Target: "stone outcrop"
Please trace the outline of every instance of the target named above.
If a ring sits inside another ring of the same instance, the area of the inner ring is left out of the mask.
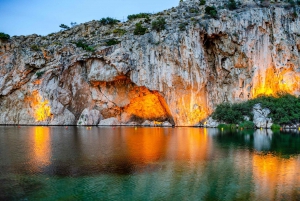
[[[299,7],[292,8],[286,3],[279,2],[263,6],[260,1],[248,0],[239,0],[238,9],[231,11],[226,8],[226,1],[207,0],[206,6],[216,6],[218,13],[217,17],[213,18],[205,14],[205,6],[200,6],[199,1],[182,1],[178,6],[150,16],[150,22],[162,16],[167,22],[166,29],[159,32],[152,30],[149,20],[139,19],[113,25],[102,26],[97,20],[78,25],[73,28],[44,36],[34,35],[13,37],[8,41],[0,41],[0,124],[35,124],[56,125],[97,124],[111,118],[117,119],[122,125],[133,121],[140,125],[147,120],[163,122],[168,121],[173,125],[184,126],[195,125],[207,118],[218,104],[225,101],[234,102],[244,101],[262,94],[272,95],[282,90],[300,96],[300,70],[299,66],[300,38],[300,18],[295,13],[299,13]],[[133,35],[135,24],[141,21],[147,32],[143,35]],[[87,45],[94,47],[95,51],[87,51],[75,45],[77,41],[82,41]],[[119,40],[119,44],[108,46],[106,42],[112,39]],[[118,33],[118,29],[126,30],[124,35]]]
[[[273,124],[272,119],[267,116],[270,114],[270,110],[267,108],[262,109],[261,105],[259,104],[255,104],[253,108],[253,122],[257,128],[271,128],[272,124]]]

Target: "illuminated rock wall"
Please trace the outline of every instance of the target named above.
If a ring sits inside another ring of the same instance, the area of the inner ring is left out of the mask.
[[[149,33],[141,36],[132,35],[136,21],[118,24],[114,27],[102,26],[95,20],[61,32],[43,37],[36,35],[13,37],[9,42],[0,41],[0,124],[32,124],[73,125],[80,122],[98,124],[100,120],[115,117],[123,124],[134,122],[141,123],[146,120],[157,121],[166,121],[179,126],[195,125],[204,120],[214,109],[216,105],[225,101],[236,102],[248,100],[262,94],[274,95],[278,92],[283,91],[300,96],[300,70],[299,66],[300,38],[300,18],[292,14],[294,10],[278,3],[268,7],[261,7],[252,0],[242,1],[239,10],[219,9],[217,19],[204,16],[204,7],[193,1],[185,1],[175,8],[159,13],[167,22],[166,29],[160,32],[152,31],[149,23],[143,21],[143,26],[149,29]],[[82,39],[89,45],[95,47],[96,52],[87,52],[71,43]],[[105,45],[105,41],[115,37],[122,43],[109,47]],[[127,30],[126,35],[120,36],[110,32],[114,28],[121,28]],[[225,2],[209,0],[208,5],[222,6]],[[197,8],[199,13],[189,13],[190,8]],[[41,50],[31,50],[32,44],[36,44]],[[185,24],[185,30],[179,30],[179,24]],[[296,13],[300,10],[296,7]],[[157,15],[150,18],[155,19]]]

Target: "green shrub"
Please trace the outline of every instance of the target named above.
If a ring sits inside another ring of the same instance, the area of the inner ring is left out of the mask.
[[[228,6],[229,10],[233,10],[237,8],[237,4],[236,4],[235,0],[229,0]]]
[[[6,34],[2,32],[0,32],[0,40],[6,41],[6,40],[10,39],[10,35]]]
[[[196,10],[198,9],[192,8],[188,11],[191,13],[198,13],[200,11]]]
[[[46,72],[44,71],[39,71],[41,72],[36,72],[37,79],[38,78],[39,78]]]
[[[129,15],[127,16],[128,20],[132,20],[142,18],[149,18],[151,15],[151,13],[138,13],[140,14],[135,14]]]
[[[296,97],[292,95],[283,93],[279,93],[276,97],[272,96],[261,96],[251,100],[245,102],[232,104],[226,103],[221,104],[217,106],[216,110],[213,112],[212,117],[217,120],[228,123],[239,123],[245,121],[243,116],[247,116],[251,117],[253,116],[252,111],[254,105],[260,103],[262,108],[266,108],[270,109],[271,113],[269,115],[273,121],[281,125],[284,124],[294,123],[298,123],[300,119],[300,97]]]
[[[119,22],[121,21],[118,20],[113,18],[107,17],[105,18],[101,18],[99,22],[100,22],[101,25],[114,25],[118,23]]]
[[[77,42],[75,42],[75,45],[78,47],[80,47],[87,51],[91,51],[91,52],[95,51],[94,47],[92,47],[86,44],[82,41],[81,40]]]
[[[108,46],[110,46],[115,45],[120,43],[121,42],[115,39],[111,39],[107,41],[106,44]]]
[[[37,45],[33,45],[29,48],[31,48],[31,50],[36,51],[40,51],[40,47]]]
[[[115,29],[112,31],[114,34],[118,34],[120,36],[124,35],[126,32],[126,30],[122,29],[118,29],[120,28],[116,29]]]
[[[165,29],[166,22],[164,18],[158,17],[160,18],[158,18],[152,22],[152,30],[160,31]]]
[[[273,124],[271,127],[272,130],[280,130],[281,126],[277,124]]]
[[[143,27],[141,23],[137,23],[135,26],[134,35],[144,35],[146,33],[147,29],[148,28]]]
[[[61,24],[59,27],[65,30],[71,29],[70,28],[70,27],[64,24]]]
[[[200,0],[200,5],[205,5],[206,4],[206,0]]]
[[[179,26],[179,30],[181,31],[185,31],[186,29],[186,25],[187,27],[188,23],[180,23]]]
[[[247,129],[251,129],[255,128],[255,124],[253,122],[249,121],[245,121],[241,123],[240,122],[239,127],[242,128]]]
[[[235,129],[236,127],[236,125],[234,124],[219,124],[217,128],[220,129]]]
[[[205,13],[215,18],[217,15],[217,11],[215,7],[213,6],[207,6],[205,9]]]

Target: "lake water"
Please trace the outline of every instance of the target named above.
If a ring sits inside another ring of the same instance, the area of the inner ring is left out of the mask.
[[[92,127],[90,130],[84,127],[29,127],[4,127],[0,128],[0,200],[300,200],[300,136],[299,131],[275,133],[269,130],[243,131],[220,131],[216,129],[190,128],[174,128]]]

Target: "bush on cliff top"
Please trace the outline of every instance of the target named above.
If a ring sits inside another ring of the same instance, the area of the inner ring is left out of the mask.
[[[152,13],[138,13],[140,14],[135,14],[129,15],[127,16],[128,20],[132,20],[142,18],[149,18],[151,14]]]
[[[101,18],[99,22],[100,22],[101,25],[113,25],[119,23],[117,22],[121,22],[119,20],[109,17],[105,17],[107,18]]]
[[[299,122],[300,118],[300,97],[296,97],[290,94],[280,93],[276,97],[272,96],[262,96],[245,102],[232,104],[225,103],[218,105],[216,109],[212,115],[212,117],[216,120],[224,122],[231,124],[232,123],[236,124],[244,121],[244,115],[253,118],[252,109],[255,104],[260,103],[263,108],[268,108],[271,112],[268,116],[272,118],[273,122],[281,125],[286,124]]]
[[[0,32],[0,40],[4,40],[5,41],[9,39],[10,39],[10,35],[6,34],[2,32]]]

